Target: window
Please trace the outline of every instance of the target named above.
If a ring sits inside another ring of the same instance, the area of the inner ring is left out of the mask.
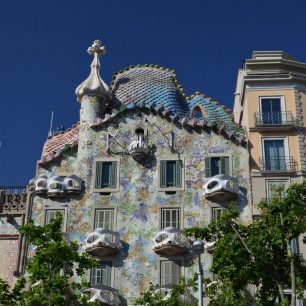
[[[284,292],[285,297],[288,301],[290,305],[292,293],[291,289],[285,289]],[[296,299],[296,306],[303,306],[303,300]]]
[[[280,171],[289,169],[289,163],[288,165],[289,159],[288,155],[286,158],[285,149],[285,140],[283,139],[265,139],[263,140],[264,162],[264,170],[275,170]]]
[[[63,209],[46,209],[45,212],[45,225],[49,223],[50,223],[50,221],[56,217],[56,213],[58,212],[62,214],[62,231],[64,231],[65,217],[65,210]]]
[[[199,106],[198,106],[194,107],[194,108],[192,112],[192,117],[196,119],[201,119],[203,116],[203,114]]]
[[[181,262],[177,260],[173,261],[168,260],[166,261],[161,261],[160,264],[160,285],[163,286],[170,285],[174,285],[179,283],[179,279],[181,275],[181,267],[180,269]]]
[[[95,212],[94,228],[104,228],[109,230],[113,230],[114,228],[114,209],[110,209],[106,208],[108,209],[96,209]]]
[[[112,262],[110,261],[106,261],[104,262],[100,262],[99,266],[92,269],[91,274],[91,284],[92,286],[96,285],[100,285],[111,286],[111,280],[112,266]]]
[[[297,256],[299,253],[299,247],[298,238],[296,237],[292,239],[291,242],[291,249],[292,253],[296,254]]]
[[[267,180],[266,184],[267,188],[267,195],[268,201],[273,200],[271,199],[275,196],[279,196],[280,195],[281,197],[285,196],[287,187],[288,187],[288,180]]]
[[[224,209],[220,207],[213,207],[212,210],[212,221],[217,221],[220,217],[223,212]]]
[[[181,212],[180,208],[164,208],[166,209],[161,209],[161,229],[168,227],[174,227],[178,229],[180,229],[180,222]]]
[[[183,174],[182,173],[183,165],[181,160],[161,160],[160,163],[160,187],[163,188],[178,188],[182,187],[182,178]]]
[[[97,160],[95,163],[94,175],[95,179],[94,186],[94,191],[101,192],[109,192],[118,191],[119,189],[119,158],[115,158],[113,159],[109,159]]]
[[[282,122],[282,107],[281,98],[279,97],[272,97],[270,98],[262,98],[260,99],[261,103],[261,107],[262,123],[270,125],[271,124],[281,124]]]
[[[205,158],[205,165],[206,177],[211,177],[220,174],[229,174],[229,157],[209,157]]]

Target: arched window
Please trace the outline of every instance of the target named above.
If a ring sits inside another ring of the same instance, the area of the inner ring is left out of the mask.
[[[135,134],[139,141],[140,139],[143,140],[144,140],[144,129],[140,127],[139,127],[135,129]]]
[[[203,117],[203,113],[200,107],[198,106],[194,107],[194,108],[192,112],[192,117],[195,119],[201,119]]]

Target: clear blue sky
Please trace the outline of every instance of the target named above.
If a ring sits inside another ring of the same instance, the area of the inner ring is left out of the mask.
[[[237,71],[244,59],[250,57],[253,50],[283,50],[301,61],[306,61],[306,2],[293,0],[287,1],[228,0],[216,1],[198,0],[110,1],[96,0],[86,1],[80,0],[18,1],[0,0],[0,36],[1,40],[0,59],[0,140],[2,144],[0,151],[0,185],[25,184],[35,176],[36,161],[40,158],[42,148],[48,133],[51,111],[55,111],[54,127],[62,125],[69,127],[79,119],[79,105],[74,94],[75,87],[88,76],[91,59],[85,51],[95,38],[101,39],[107,49],[107,53],[102,59],[101,75],[105,81],[110,82],[113,72],[132,64],[156,64],[175,69],[179,80],[188,95],[196,91],[202,92],[231,107],[232,103]]]

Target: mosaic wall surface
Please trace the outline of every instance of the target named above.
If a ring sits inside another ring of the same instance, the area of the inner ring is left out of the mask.
[[[249,186],[247,150],[216,134],[210,130],[187,131],[160,117],[152,115],[134,114],[123,118],[119,118],[116,122],[108,123],[99,129],[80,129],[78,152],[77,156],[66,154],[60,162],[54,163],[46,169],[41,169],[40,173],[49,176],[62,174],[74,174],[82,178],[85,183],[84,193],[59,200],[38,196],[34,196],[33,216],[37,223],[43,224],[44,218],[44,210],[47,204],[50,208],[60,205],[68,208],[67,219],[67,234],[70,239],[79,241],[83,248],[86,237],[93,229],[93,217],[95,208],[102,206],[108,206],[117,207],[116,222],[115,229],[119,232],[123,247],[122,252],[113,257],[114,273],[113,285],[126,300],[128,305],[139,293],[148,288],[149,282],[158,283],[158,269],[160,257],[152,250],[153,244],[152,240],[155,233],[160,230],[160,208],[172,206],[181,207],[183,214],[183,228],[205,225],[211,221],[211,207],[217,205],[205,200],[203,196],[203,183],[205,176],[205,157],[212,153],[219,154],[224,153],[230,157],[231,173],[239,178],[240,189],[241,193],[238,200],[238,207],[246,221],[250,216],[247,204]],[[93,168],[95,158],[108,157],[120,157],[120,191],[112,193],[108,196],[93,192]],[[184,190],[172,195],[159,191],[158,158],[170,157],[183,159],[185,177]],[[128,148],[138,123],[148,130],[148,142],[150,150],[150,157],[141,163],[134,160],[128,153]],[[196,269],[195,258],[189,251],[184,257],[184,267],[181,273],[188,278],[192,277]],[[209,276],[210,255],[205,255],[205,274]],[[107,148],[107,132],[112,135],[109,147],[109,154]],[[171,135],[174,131],[173,146]]]
[[[13,239],[9,238],[11,239],[0,239],[1,268],[0,271],[0,278],[6,281],[11,285],[13,285],[17,279],[13,274],[16,269],[16,266],[19,249],[19,240],[17,239]]]

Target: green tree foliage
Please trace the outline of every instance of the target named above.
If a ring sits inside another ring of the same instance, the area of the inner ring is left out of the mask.
[[[157,293],[156,290],[160,289],[160,286],[156,285],[150,284],[149,290],[143,293],[142,293],[140,297],[136,299],[133,305],[152,306],[197,306],[198,304],[197,299],[193,297],[190,293],[191,290],[196,292],[197,288],[197,282],[196,284],[197,275],[192,279],[186,281],[181,277],[179,284],[173,286],[171,294],[167,296],[161,293]]]
[[[211,297],[211,305],[216,305],[222,301],[221,305],[240,305],[242,298],[246,297],[245,290],[248,284],[254,284],[257,288],[256,297],[256,305],[285,305],[289,302],[284,297],[284,288],[292,288],[292,300],[291,305],[295,305],[295,298],[302,296],[303,288],[306,284],[306,269],[305,264],[299,255],[293,252],[290,245],[293,239],[306,232],[306,183],[290,185],[284,196],[279,196],[285,192],[277,190],[270,204],[260,203],[261,217],[249,225],[239,224],[239,214],[231,204],[217,221],[210,224],[204,228],[194,228],[186,230],[187,234],[196,238],[210,240],[217,239],[216,247],[213,254],[213,263],[211,269],[218,277],[217,282],[207,291],[207,295]]]
[[[88,269],[97,265],[96,261],[89,257],[87,253],[79,254],[77,242],[68,242],[63,236],[61,228],[62,220],[61,214],[57,213],[56,218],[52,220],[44,227],[35,225],[31,219],[27,225],[20,227],[20,232],[25,235],[28,243],[34,247],[35,255],[27,261],[26,276],[19,278],[13,289],[10,289],[8,284],[1,280],[0,283],[0,305],[4,305],[41,306],[46,305],[50,306],[73,305],[96,305],[85,301],[89,298],[81,295],[81,288],[85,285],[74,281],[74,278],[83,276]]]

